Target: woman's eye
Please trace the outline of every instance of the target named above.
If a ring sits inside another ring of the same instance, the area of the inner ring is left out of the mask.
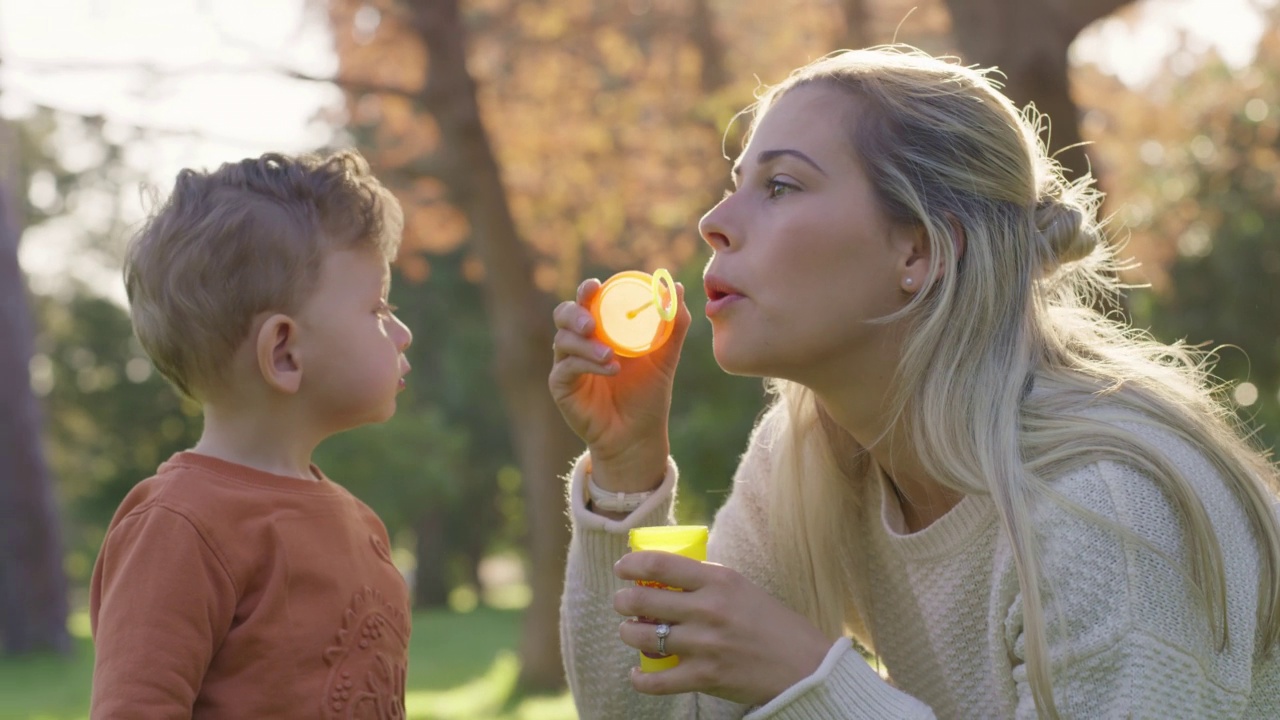
[[[796,189],[794,185],[775,179],[769,179],[766,183],[767,196],[771,199],[777,198],[788,194]]]

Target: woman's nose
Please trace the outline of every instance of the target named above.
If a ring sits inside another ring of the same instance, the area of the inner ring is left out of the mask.
[[[727,250],[732,244],[730,232],[727,224],[728,214],[728,205],[732,198],[732,194],[724,199],[710,210],[699,220],[699,232],[706,243],[715,251]]]

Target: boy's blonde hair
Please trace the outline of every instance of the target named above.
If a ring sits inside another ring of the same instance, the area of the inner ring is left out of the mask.
[[[1116,260],[1095,219],[1099,196],[1088,177],[1068,183],[1039,140],[1040,117],[1017,110],[984,73],[898,46],[837,53],[806,66],[763,94],[754,109],[754,125],[786,91],[808,85],[833,88],[853,98],[845,121],[851,146],[871,180],[881,206],[896,222],[924,228],[931,248],[930,283],[903,310],[880,321],[907,320],[911,328],[894,384],[891,415],[905,431],[891,440],[915,447],[929,475],[956,492],[991,496],[1012,549],[1023,599],[1030,685],[1041,717],[1057,717],[1048,662],[1040,557],[1031,509],[1055,498],[1051,481],[1088,462],[1113,460],[1139,468],[1161,485],[1185,519],[1191,569],[1220,646],[1226,642],[1226,595],[1222,551],[1203,505],[1184,472],[1149,441],[1085,409],[1107,407],[1170,431],[1199,449],[1221,474],[1248,516],[1260,549],[1258,618],[1263,650],[1280,640],[1280,528],[1272,509],[1276,484],[1275,466],[1246,442],[1231,409],[1216,396],[1205,357],[1182,344],[1164,345],[1094,310],[1099,296],[1116,293]],[[865,450],[835,424],[811,391],[793,382],[772,381],[776,408],[786,419],[775,441],[771,536],[794,604],[828,632],[862,624],[848,598],[857,547],[839,542],[855,499],[856,478],[868,471]],[[956,229],[964,232],[963,254],[952,238]]]
[[[348,150],[328,155],[288,156],[272,153],[223,165],[214,172],[180,170],[172,193],[128,245],[123,271],[135,333],[159,371],[188,397],[203,399],[223,382],[233,354],[249,334],[254,317],[263,312],[295,312],[314,288],[323,256],[329,251],[367,248],[392,261],[397,251],[403,228],[403,213],[395,197],[370,173],[369,165],[357,152]]]

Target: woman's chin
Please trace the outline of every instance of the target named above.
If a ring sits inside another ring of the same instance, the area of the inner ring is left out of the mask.
[[[764,377],[768,375],[760,365],[757,359],[748,354],[730,347],[728,343],[723,343],[719,341],[713,341],[713,354],[717,363],[723,371],[731,375],[753,377]]]

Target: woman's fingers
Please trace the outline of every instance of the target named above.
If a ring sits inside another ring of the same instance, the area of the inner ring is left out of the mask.
[[[614,574],[621,579],[634,581],[641,580],[654,581],[672,587],[677,587],[687,591],[693,591],[701,588],[719,576],[724,569],[720,565],[703,562],[671,553],[656,551],[639,551],[626,554],[614,564]]]
[[[614,359],[611,348],[591,336],[595,323],[591,313],[577,301],[566,301],[559,304],[553,312],[553,321],[557,331],[553,340],[554,360],[558,365],[552,370],[571,377],[585,373],[600,373],[607,370]],[[564,363],[566,359],[575,358],[587,361]],[[579,296],[585,292],[580,287]]]
[[[672,589],[643,585],[626,587],[614,593],[614,610],[622,615],[677,623],[701,618],[719,613],[725,609],[720,597],[712,586],[723,576],[727,579],[730,571],[716,563],[702,562],[671,553],[652,551],[638,551],[627,554],[615,564],[615,573],[620,579],[658,583]]]
[[[636,620],[627,620],[622,623],[619,630],[620,637],[625,644],[639,651],[653,655],[682,655],[691,647],[687,643],[682,647],[682,627],[676,623],[667,625],[668,633],[660,649],[657,631],[662,624]],[[681,664],[667,670],[646,673],[634,666],[631,671],[631,679],[634,688],[642,693],[659,695],[703,689],[696,680],[696,673],[690,678],[690,664],[697,660],[681,657]]]
[[[576,296],[578,303],[585,307],[600,288],[602,284],[597,278],[588,278],[578,285]]]
[[[557,404],[575,394],[581,386],[582,378],[588,375],[614,376],[622,369],[614,356],[612,349],[600,342],[582,333],[591,331],[594,324],[589,313],[575,302],[566,302],[557,307],[553,315],[555,324],[558,328],[553,341],[553,364],[548,377],[548,386]]]
[[[594,330],[594,320],[589,310],[577,302],[571,301],[565,301],[556,306],[553,312],[553,323],[559,330],[567,330],[582,335],[586,335]]]
[[[666,637],[659,649],[658,630],[661,624],[629,619],[620,626],[620,636],[624,643],[642,652],[653,654],[680,655],[680,664],[673,668],[656,672],[644,672],[633,666],[631,676],[632,687],[639,692],[652,695],[664,695],[700,691],[704,692],[717,688],[719,683],[709,682],[709,678],[715,678],[714,665],[700,654],[706,650],[706,638],[699,638],[698,625],[668,624]]]
[[[677,622],[689,619],[695,612],[691,604],[697,601],[691,594],[653,587],[635,586],[623,588],[615,592],[613,602],[614,610],[621,615],[642,618],[647,618]]]
[[[619,636],[624,643],[640,651],[652,654],[679,655],[682,641],[685,648],[689,647],[687,634],[682,632],[682,626],[678,623],[666,623],[662,620],[649,620],[629,619],[620,624]],[[664,623],[667,628],[667,635],[660,648],[658,631]],[[687,632],[690,628],[684,628]]]
[[[685,301],[685,288],[682,283],[676,283],[677,295],[677,306],[678,308],[674,333],[679,340],[683,340],[684,335],[686,334],[692,321],[692,316]]]
[[[598,363],[576,357],[567,357],[557,361],[550,373],[548,386],[556,399],[576,391],[583,376],[587,375],[616,376],[620,370],[620,364],[616,362]]]
[[[611,348],[598,340],[569,330],[559,329],[554,337],[553,346],[556,360],[571,357],[577,357],[597,363],[607,363],[613,359],[613,352]]]
[[[673,668],[655,673],[632,672],[632,685],[638,692],[659,695],[693,691],[704,692],[745,705],[762,705],[814,672],[831,648],[832,640],[804,617],[730,568],[664,552],[632,552],[615,563],[615,574],[624,579],[654,581],[684,589],[685,593],[643,586],[625,587],[614,594],[614,608],[624,615],[643,619],[623,622],[618,631],[623,642],[643,652],[680,655],[680,664]],[[666,623],[669,631],[659,648],[657,623]]]
[[[631,671],[631,680],[633,688],[638,692],[651,695],[671,695],[699,691],[703,691],[706,686],[705,682],[700,682],[698,675],[690,670],[682,661],[682,664],[668,670],[647,673],[642,671],[637,667],[633,667]]]
[[[553,311],[553,323],[559,330],[567,330],[578,335],[587,336],[594,331],[594,319],[588,307],[589,302],[602,285],[598,280],[592,278],[583,281],[577,288],[576,300],[560,302]],[[560,339],[560,333],[557,333],[557,346]]]

